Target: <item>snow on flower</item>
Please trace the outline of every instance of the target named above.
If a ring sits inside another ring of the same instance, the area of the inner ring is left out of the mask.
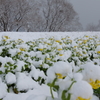
[[[91,100],[99,100],[99,98],[97,96],[93,95]]]
[[[100,45],[98,46],[97,46],[96,50],[99,55],[100,53]]]
[[[38,83],[33,80],[32,79],[32,78],[28,76],[27,77],[25,73],[17,73],[17,82],[16,86],[19,91],[24,91],[25,90],[26,91],[30,89],[37,88],[38,87]]]
[[[1,82],[0,83],[0,99],[4,98],[7,94],[7,87],[5,83]]]
[[[35,80],[36,78],[36,80],[40,77],[45,79],[46,77],[44,73],[42,72],[44,71],[39,71],[41,70],[37,69],[33,66],[31,67],[32,71],[31,69],[30,74]]]
[[[59,73],[65,75],[66,75],[72,71],[72,69],[71,65],[67,62],[59,61],[60,62],[56,62],[53,66],[54,71],[55,73]]]
[[[9,72],[5,77],[5,79],[7,83],[8,84],[12,84],[16,83],[16,77],[13,73]]]
[[[74,83],[71,89],[71,92],[74,97],[75,98],[77,98],[74,100],[91,100],[93,93],[92,87],[85,81],[79,81],[75,83]]]
[[[100,87],[99,83],[100,85],[100,76],[99,78],[100,74],[100,66],[96,65],[93,64],[93,62],[89,62],[87,63],[82,66],[84,69],[82,72],[84,80],[88,81],[94,89],[96,89]]]
[[[46,100],[98,100],[99,95],[97,94],[100,88],[100,38],[97,36],[91,36],[85,35],[82,37],[77,37],[75,38],[71,36],[58,36],[58,34],[54,36],[45,35],[42,39],[39,35],[40,38],[28,40],[26,39],[24,42],[23,38],[11,39],[8,34],[8,36],[4,34],[0,41],[0,99],[5,100],[12,100],[15,98],[21,100],[37,100],[41,99]],[[42,85],[44,85],[49,89],[47,89]],[[15,96],[15,93],[19,93],[17,94]]]
[[[16,63],[18,67],[14,70],[19,71],[23,70],[21,69],[24,68],[25,62],[23,61],[17,60],[17,63]]]

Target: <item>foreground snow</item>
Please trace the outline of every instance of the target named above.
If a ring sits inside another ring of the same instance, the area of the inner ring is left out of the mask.
[[[3,98],[3,100],[52,100],[52,97],[56,99],[53,100],[60,100],[60,97],[61,98],[65,99],[64,94],[65,96],[64,92],[66,89],[66,96],[70,96],[71,93],[73,95],[72,96],[70,100],[100,100],[94,95],[93,94],[93,89],[98,89],[100,86],[100,76],[100,43],[100,33],[84,32],[61,33],[24,33],[26,32],[21,33],[17,33],[11,32],[7,33],[1,32],[0,35],[1,39],[0,40],[0,49],[1,47],[0,54],[0,78],[0,98]],[[59,90],[57,87],[54,86],[59,86]],[[55,93],[53,89],[53,87],[55,89]],[[47,70],[46,74],[45,70]],[[52,89],[51,91],[49,90]]]

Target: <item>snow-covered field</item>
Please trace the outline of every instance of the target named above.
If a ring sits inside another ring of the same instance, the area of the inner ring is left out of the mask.
[[[11,38],[16,40],[20,38],[26,42],[27,41],[40,38],[44,38],[47,37],[45,38],[53,36],[57,37],[66,36],[67,35],[71,37],[72,39],[78,37],[82,36],[87,35],[91,36],[96,35],[100,37],[100,32],[48,32],[50,33],[46,32],[20,32],[22,33],[18,32],[17,33],[15,32],[0,32],[0,39],[2,35],[3,37],[3,35],[6,36],[6,35],[10,37]]]
[[[39,33],[41,32],[35,33],[30,33],[24,32],[20,33],[10,32],[1,32],[0,35],[0,100],[99,100],[100,94],[98,94],[100,90],[100,32],[73,32],[65,33],[67,32],[47,33]]]

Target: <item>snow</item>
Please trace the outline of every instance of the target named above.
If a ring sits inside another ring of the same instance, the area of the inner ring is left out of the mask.
[[[8,53],[12,55],[5,56],[0,56],[0,63],[1,63],[0,68],[0,72],[2,72],[2,74],[0,74],[0,99],[5,100],[58,100],[62,100],[61,97],[63,90],[68,90],[66,97],[67,97],[69,93],[73,93],[72,94],[71,100],[75,100],[79,97],[81,97],[88,100],[90,97],[91,99],[90,100],[100,100],[94,95],[93,94],[93,90],[91,84],[90,86],[90,81],[92,78],[95,82],[97,79],[99,83],[100,79],[100,58],[99,60],[100,54],[99,55],[100,47],[100,32],[55,32],[57,33],[51,32],[19,32],[1,32],[0,34],[0,44],[6,43],[5,44],[0,46],[0,55],[1,55],[2,51],[5,47],[9,48]],[[94,60],[90,60],[89,55],[90,57],[93,53]],[[59,88],[58,90],[54,87],[52,86],[56,85],[60,87]],[[17,89],[17,94],[14,93],[13,89]],[[74,56],[72,62],[70,58],[73,54]],[[89,50],[88,47],[92,47],[93,49],[94,50]],[[73,84],[69,91],[69,86],[73,83]],[[6,38],[6,42],[2,41],[1,40]],[[82,61],[86,58],[84,57],[87,57],[87,61]],[[51,88],[53,93],[52,93],[51,95],[50,87]],[[55,79],[56,79],[56,83],[53,83]],[[52,94],[53,94],[54,98],[55,99],[52,98]],[[96,38],[97,35],[99,39]],[[95,38],[96,42],[93,40]],[[10,41],[14,41],[12,42],[10,44]],[[34,42],[36,44],[33,46]],[[7,90],[8,88],[9,92]],[[7,37],[4,36],[9,36]],[[89,38],[94,38],[92,39]],[[33,41],[31,42],[28,41]],[[10,70],[11,72],[8,71]],[[69,62],[68,61],[69,58]]]
[[[62,36],[63,37],[67,35],[73,39],[77,37],[81,37],[85,35],[88,35],[86,36],[90,35],[91,36],[96,35],[100,36],[100,33],[98,32],[48,32],[50,33],[46,32],[16,32],[18,33],[14,32],[1,32],[0,34],[2,39],[2,36],[8,36],[8,34],[10,38],[14,40],[20,39],[21,38],[24,42],[35,39],[41,38],[45,38],[46,36],[46,38],[51,37],[57,37],[55,38],[60,39],[58,38]]]
[[[31,95],[33,96],[31,96],[25,100],[45,100],[46,98],[47,97],[43,95],[35,96]]]
[[[61,61],[57,62],[52,66],[54,67],[52,67],[55,73],[59,73],[67,75],[68,73],[72,72],[72,69],[69,63],[68,62],[64,62]]]
[[[95,81],[96,80],[100,80],[100,76],[99,78],[100,74],[100,66],[96,65],[93,65],[93,62],[89,62],[85,64],[82,66],[84,68],[83,73],[83,78],[89,82],[90,79],[93,79]]]
[[[96,96],[94,94],[91,100],[98,100],[100,99]]]
[[[9,72],[5,77],[6,83],[8,84],[12,84],[16,83],[16,77],[13,73]]]
[[[14,70],[16,71],[20,71],[21,73],[22,67],[24,67],[25,63],[25,62],[18,60],[17,59],[17,63],[16,63],[18,67]]]
[[[19,91],[24,91],[22,90],[28,91],[26,90],[37,88],[39,86],[38,83],[33,80],[32,79],[32,78],[28,76],[27,77],[25,73],[17,73],[17,82],[16,86]]]
[[[0,98],[4,98],[6,96],[7,92],[7,87],[5,83],[1,82],[0,83]]]
[[[37,98],[41,99],[39,98],[44,97],[49,96],[47,97],[51,96],[49,88],[47,85],[40,85],[42,86],[37,86],[39,87],[32,90],[30,90],[26,93],[21,93],[17,94],[11,93],[7,93],[6,98],[5,96],[3,100],[32,100],[34,99],[32,98],[37,96]],[[53,92],[56,99],[57,95],[55,92],[54,92]],[[39,99],[35,99],[33,100],[38,100]]]
[[[80,81],[76,82],[74,85],[73,83],[72,90],[71,91],[75,98],[79,97],[86,98],[84,99],[92,98],[93,92],[92,87],[85,81]],[[77,93],[76,91],[77,89]]]
[[[44,78],[45,80],[46,77],[44,73],[42,72],[44,71],[36,70],[37,69],[33,66],[31,66],[32,71],[31,69],[30,74],[30,76],[34,78],[36,80],[40,77]]]

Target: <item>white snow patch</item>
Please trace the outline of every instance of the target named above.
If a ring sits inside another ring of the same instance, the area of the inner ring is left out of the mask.
[[[7,83],[7,84],[11,84],[16,83],[16,77],[13,73],[9,72],[5,77],[5,79]]]
[[[37,88],[39,86],[38,83],[33,80],[30,76],[26,76],[26,74],[24,73],[18,73],[17,76],[17,82],[16,86],[19,91],[27,90]]]

